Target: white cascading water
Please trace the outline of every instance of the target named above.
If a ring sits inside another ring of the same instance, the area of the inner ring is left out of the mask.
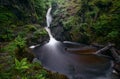
[[[50,29],[49,28],[52,21],[52,17],[51,12],[52,8],[51,5],[47,12],[46,17],[47,28],[46,26],[45,28],[49,35],[50,39],[48,43],[46,44],[49,45],[55,45],[55,43],[59,42],[56,40],[55,39],[52,35]],[[37,45],[33,45],[29,47],[29,48],[33,49],[38,46],[39,46],[39,44]]]
[[[50,27],[51,21],[52,23],[52,18],[51,13],[52,7],[50,7],[47,12],[46,17],[47,27]]]
[[[52,35],[50,29],[47,27],[45,27],[46,31],[47,31],[50,38],[49,42],[46,44],[51,45],[53,45],[57,43],[59,41],[55,40],[55,39]]]
[[[48,45],[54,45],[59,41],[55,40],[55,39],[52,35],[50,29],[49,28],[52,21],[52,17],[51,13],[52,7],[50,7],[47,12],[46,17],[47,28],[46,26],[45,28],[49,35],[50,39],[48,43]]]

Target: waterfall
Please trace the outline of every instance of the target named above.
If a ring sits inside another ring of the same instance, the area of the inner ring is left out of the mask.
[[[47,12],[46,17],[47,27],[50,27],[51,21],[52,23],[52,18],[51,13],[52,7],[50,7]]]
[[[46,31],[47,31],[50,38],[54,38],[53,37],[49,28],[47,27],[45,27]]]
[[[46,31],[47,31],[50,38],[49,42],[46,44],[50,45],[54,45],[59,41],[55,40],[55,39],[52,35],[50,29],[47,27],[45,27]]]
[[[69,53],[68,48],[71,49],[78,49],[78,47],[81,47],[82,50],[83,45],[73,42],[64,42],[64,45],[62,42],[58,41],[52,36],[50,28],[49,28],[52,21],[52,15],[50,13],[52,8],[50,7],[47,12],[46,17],[47,28],[46,26],[45,29],[48,33],[50,38],[49,42],[40,47],[36,47],[37,45],[29,47],[33,49],[37,58],[39,58],[40,61],[43,67],[47,69],[53,71],[66,75],[69,79],[90,79],[88,78],[95,79],[110,79],[109,76],[111,75],[112,65],[112,61],[108,59],[103,56],[99,56],[95,54],[81,54],[81,52],[78,53],[74,52],[70,52]],[[39,63],[38,59],[34,59],[33,62],[34,62],[38,61]],[[66,43],[66,47],[65,45]],[[73,47],[74,45],[74,48]]]
[[[45,28],[49,35],[50,39],[48,43],[48,45],[54,45],[59,41],[55,40],[56,39],[52,36],[51,31],[49,28],[52,21],[52,17],[51,12],[52,7],[50,7],[47,12],[46,17],[47,28],[46,26]]]
[[[58,41],[52,36],[51,31],[49,28],[52,21],[52,17],[51,12],[52,8],[51,5],[46,14],[46,19],[47,27],[45,27],[46,31],[47,31],[50,38],[49,43],[48,41],[47,45],[55,45]],[[33,49],[38,46],[39,46],[39,44],[37,45],[33,45],[29,47],[29,48]]]
[[[49,28],[52,21],[52,15],[50,14],[51,12],[51,8],[52,10],[51,6],[48,10],[46,15],[46,19],[47,27],[45,27],[45,28],[48,33],[50,38],[54,38],[53,37]]]

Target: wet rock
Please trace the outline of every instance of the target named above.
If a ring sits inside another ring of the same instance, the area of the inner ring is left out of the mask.
[[[68,79],[66,76],[58,73],[50,73],[49,76],[50,79]]]
[[[118,64],[115,64],[114,68],[117,73],[116,74],[120,76],[120,63],[116,63]]]

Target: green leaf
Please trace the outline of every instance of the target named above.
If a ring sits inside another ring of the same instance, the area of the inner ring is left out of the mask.
[[[15,57],[15,68],[18,69],[19,69],[20,63]]]

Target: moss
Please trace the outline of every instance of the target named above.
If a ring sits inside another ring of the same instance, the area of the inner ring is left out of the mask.
[[[24,48],[26,44],[26,43],[25,39],[19,36],[17,37],[16,38],[16,39],[11,42],[3,48],[4,52],[8,52],[14,55],[15,55],[15,50],[19,48],[17,47],[22,48]]]
[[[13,40],[12,39],[14,36],[13,32],[12,25],[16,23],[17,19],[16,21],[17,18],[11,11],[6,8],[2,6],[0,6],[0,29],[1,27],[0,32],[0,39],[3,41]]]
[[[46,30],[44,28],[40,30],[40,35],[47,35],[48,34]]]
[[[13,23],[10,27],[14,29],[14,28],[18,27],[14,24]]]
[[[77,26],[78,23],[77,22],[79,18],[76,16],[72,16],[68,18],[67,21],[63,22],[64,28],[68,30],[72,28],[73,27]]]
[[[34,14],[35,16],[38,18],[39,23],[44,23],[45,19],[44,19],[44,16],[45,16],[46,12],[45,10],[46,9],[46,5],[49,1],[46,3],[46,1],[45,0],[34,0],[33,4],[34,4],[35,10],[36,10],[36,14]],[[36,16],[36,14],[38,15]],[[46,4],[45,3],[46,3]]]
[[[34,38],[37,38],[41,36],[46,36],[47,34],[46,30],[44,29],[40,29],[34,32]]]
[[[31,31],[36,31],[37,29],[34,25],[28,24],[30,25],[25,25],[26,30]]]

